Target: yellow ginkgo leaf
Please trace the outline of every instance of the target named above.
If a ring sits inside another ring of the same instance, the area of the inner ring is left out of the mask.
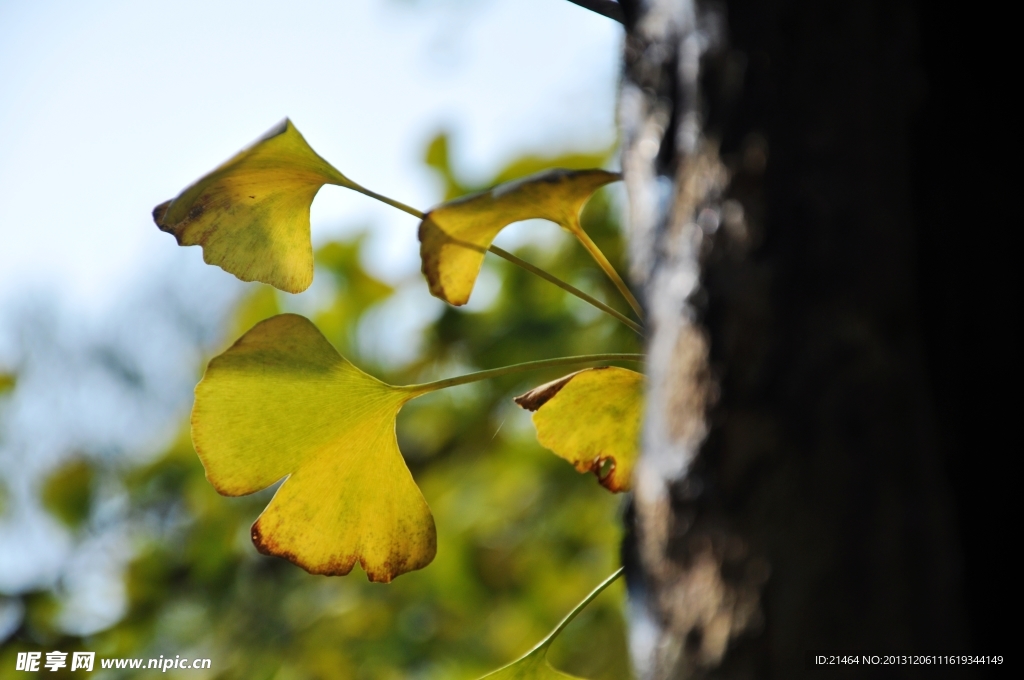
[[[643,406],[643,375],[617,366],[581,370],[540,386],[516,398],[516,404],[535,413],[532,417],[540,444],[571,463],[581,472],[594,471],[602,485],[614,492],[628,491],[631,487],[632,473],[639,449],[639,436]]]
[[[433,295],[453,305],[463,305],[468,301],[487,249],[500,231],[510,223],[537,218],[550,220],[575,233],[578,228],[579,212],[590,197],[602,186],[620,179],[620,175],[602,170],[574,170],[554,169],[500,185],[490,190],[444,203],[425,215],[419,229],[420,251],[423,271]]]
[[[173,235],[181,246],[201,245],[205,262],[217,265],[244,281],[260,281],[292,293],[302,292],[310,285],[313,275],[313,255],[310,236],[310,206],[317,192],[325,183],[354,188],[354,184],[317,154],[289,120],[285,120],[255,143],[186,189],[177,197],[156,207],[152,216],[160,229]]]
[[[259,323],[224,353],[211,361],[197,389],[192,418],[192,438],[209,480],[223,496],[247,495],[287,478],[252,528],[252,540],[261,552],[286,558],[314,574],[343,575],[358,561],[371,581],[387,582],[400,574],[427,566],[436,554],[436,537],[433,517],[399,451],[395,431],[396,416],[404,403],[426,390],[389,386],[364,373],[338,354],[313,324],[302,316],[283,314]]]
[[[592,601],[624,572],[621,567],[601,583],[565,617],[551,633],[528,653],[516,661],[496,671],[485,675],[481,680],[581,680],[576,676],[572,676],[555,670],[546,659],[549,648],[565,627]]]

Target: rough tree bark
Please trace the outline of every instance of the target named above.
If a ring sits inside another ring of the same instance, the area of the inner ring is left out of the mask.
[[[964,643],[955,526],[942,472],[917,321],[908,147],[912,109],[920,89],[912,9],[907,2],[786,0],[713,3],[694,0],[622,0],[627,34],[620,106],[632,273],[648,311],[648,409],[624,555],[630,595],[631,650],[639,678],[750,677],[792,678],[804,675],[808,649],[958,649]]]

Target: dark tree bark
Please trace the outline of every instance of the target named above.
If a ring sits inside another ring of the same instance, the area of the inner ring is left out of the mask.
[[[806,651],[817,649],[963,650],[967,642],[960,588],[960,548],[936,421],[920,324],[911,166],[912,122],[924,92],[914,8],[906,1],[881,2],[622,0],[627,36],[620,108],[633,275],[648,311],[648,408],[624,555],[630,594],[631,648],[639,678],[744,677],[792,678],[804,676]],[[911,668],[884,677],[917,677]],[[850,676],[872,676],[863,666]]]

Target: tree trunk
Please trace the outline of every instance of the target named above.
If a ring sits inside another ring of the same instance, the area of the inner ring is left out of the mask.
[[[641,680],[706,677],[801,677],[810,650],[961,650],[965,642],[954,515],[942,465],[919,326],[909,149],[912,115],[922,91],[912,5],[904,1],[880,2],[623,0],[627,38],[620,106],[632,273],[648,313],[648,407],[624,554],[630,595],[631,652]],[[887,677],[917,677],[912,669],[889,669]],[[871,669],[847,669],[851,677],[871,677]]]

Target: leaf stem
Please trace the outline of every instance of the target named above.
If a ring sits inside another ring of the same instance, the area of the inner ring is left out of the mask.
[[[492,253],[540,277],[593,306],[603,312],[617,319],[643,337],[642,327],[625,316],[568,283],[492,244],[488,250]],[[349,180],[345,186],[407,213],[421,220],[425,217],[424,213],[410,206],[365,188]],[[611,275],[621,291],[625,290],[625,294],[632,307],[640,316],[639,308],[623,283],[606,259],[604,261],[611,270]],[[604,255],[591,243],[602,259]],[[587,236],[583,234],[582,240]]]
[[[644,329],[640,325],[609,306],[569,284],[541,269],[492,244],[489,249],[492,253],[538,276],[590,304],[596,308],[620,321],[642,337]]]
[[[643,320],[643,312],[641,306],[613,266],[600,249],[578,223],[569,230],[578,238],[581,243],[591,255],[595,261],[611,280],[639,318]]]
[[[582,610],[616,580],[623,574],[625,568],[621,567],[602,582],[568,614],[544,640],[534,649],[549,646],[557,636]]]
[[[645,358],[643,354],[611,353],[564,357],[526,362],[472,373],[427,383],[405,386],[407,390],[419,394],[423,394],[437,390],[517,373],[556,367],[612,361],[642,362]]]
[[[424,217],[424,213],[412,207],[390,198],[372,191],[354,183],[352,183],[349,188],[396,208],[422,220]]]

